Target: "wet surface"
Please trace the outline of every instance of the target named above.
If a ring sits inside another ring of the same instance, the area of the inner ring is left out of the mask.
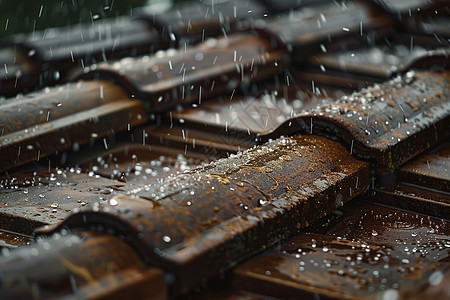
[[[41,237],[30,248],[22,247],[15,252],[16,256],[10,256],[10,250],[4,248],[0,260],[2,266],[0,273],[0,293],[10,298],[56,298],[78,291],[87,298],[105,293],[105,288],[115,284],[114,290],[120,290],[122,285],[130,284],[124,278],[126,274],[132,278],[140,273],[143,280],[151,273],[154,282],[146,280],[147,286],[152,287],[152,292],[160,297],[165,294],[164,285],[162,281],[162,273],[157,270],[147,268],[145,273],[142,261],[128,245],[116,237],[86,231],[84,232],[72,233],[64,232],[45,238]],[[85,285],[91,287],[87,291],[83,289]],[[85,252],[89,253],[88,258],[84,257]],[[40,273],[43,269],[47,270],[44,274]]]
[[[0,250],[3,248],[17,248],[17,247],[25,244],[31,240],[31,237],[26,235],[17,234],[17,233],[2,229],[1,231],[0,229]]]
[[[64,150],[77,149],[81,145],[143,123],[147,121],[144,106],[141,101],[128,98],[120,88],[115,86],[110,83],[97,81],[98,82],[80,82],[57,87],[19,97],[14,99],[2,100],[0,116],[1,123],[0,130],[0,149],[2,153],[2,159],[0,163],[0,171],[4,171],[16,166],[35,161]]]
[[[160,51],[154,56],[145,56],[138,58],[128,57],[111,64],[103,63],[96,66],[92,66],[90,72],[87,68],[81,78],[91,79],[112,78],[121,85],[131,94],[148,102],[148,111],[155,112],[160,112],[182,104],[193,103],[201,104],[206,98],[224,93],[231,93],[242,84],[246,84],[268,78],[281,72],[286,62],[287,58],[281,45],[276,45],[277,41],[267,40],[250,33],[237,33],[226,37],[210,39],[193,47],[188,47],[184,49]]]
[[[59,227],[75,228],[102,225],[106,230],[119,231],[128,239],[151,264],[168,268],[174,272],[180,281],[184,290],[221,268],[227,268],[251,254],[263,249],[279,240],[278,234],[286,237],[307,226],[364,191],[369,185],[370,169],[368,164],[353,159],[341,145],[321,137],[311,136],[297,136],[290,138],[284,138],[249,150],[180,175],[170,177],[158,184],[152,184],[109,200],[109,205],[102,205],[97,209],[90,209],[67,218]],[[133,201],[133,194],[149,201]],[[197,277],[192,273],[193,268],[201,276]],[[137,209],[129,205],[134,202]]]
[[[399,176],[401,181],[429,188],[431,188],[445,192],[450,192],[450,143],[448,140],[447,142],[433,150],[414,159],[402,167],[399,172]]]
[[[450,161],[449,142],[447,141],[425,153],[412,159],[398,170],[397,175],[397,183],[394,178],[380,179],[385,183],[380,186],[377,192],[376,200],[382,203],[416,212],[429,214],[429,215],[448,220],[450,215],[449,173],[448,166]]]
[[[194,152],[190,152],[185,155],[180,153],[179,149],[169,149],[152,145],[147,146],[135,144],[128,144],[116,148],[109,153],[98,157],[92,160],[80,163],[80,167],[87,172],[92,172],[106,178],[115,179],[126,184],[126,186],[151,184],[161,180],[168,176],[187,172],[218,157],[203,155]]]
[[[351,153],[362,158],[376,160],[378,173],[388,173],[394,171],[400,165],[419,153],[425,150],[431,145],[436,144],[449,136],[450,116],[450,107],[448,99],[450,94],[449,77],[450,73],[446,71],[411,71],[403,76],[399,76],[381,85],[377,84],[324,105],[309,112],[290,119],[273,131],[263,135],[263,139],[269,138],[280,135],[298,132],[319,133],[332,138],[338,137],[346,142]]]
[[[202,105],[177,111],[171,113],[174,123],[179,126],[193,127],[205,131],[215,131],[222,134],[226,132],[238,132],[242,135],[255,136],[277,127],[287,120],[303,112],[329,102],[338,95],[342,95],[346,92],[336,89],[315,87],[314,93],[309,85],[295,83],[295,77],[287,76],[287,81],[292,82],[291,85],[272,89],[266,89],[260,92],[255,96],[244,96],[239,94],[235,95],[232,99],[224,98],[215,99],[207,102]]]
[[[47,171],[40,171],[35,173],[25,174],[20,174],[18,179],[13,173],[10,178],[1,178],[3,188],[1,192],[2,198],[0,205],[0,212],[5,220],[9,217],[6,214],[19,216],[29,221],[40,222],[31,224],[41,225],[38,223],[51,224],[58,223],[75,210],[87,206],[94,206],[103,201],[106,201],[123,188],[126,184],[103,178],[98,175],[82,173],[81,169],[69,168],[68,170],[62,169],[53,169],[50,173]],[[16,228],[16,230],[24,229],[26,228]]]
[[[363,26],[365,32],[375,29],[379,30],[391,25],[390,19],[374,10],[370,10],[365,4],[355,1],[349,1],[344,3],[336,2],[331,2],[315,6],[292,11],[291,13],[275,18],[273,22],[268,22],[267,28],[273,31],[281,36],[284,41],[294,49],[294,60],[301,61],[305,59],[305,54],[309,54],[326,52],[326,47],[324,44],[336,42],[340,39],[351,38],[357,39],[361,36],[360,31]]]
[[[52,63],[55,72],[59,70],[64,74],[70,69],[75,67],[88,66],[97,60],[110,59],[114,57],[119,57],[131,52],[135,55],[143,52],[147,52],[158,47],[158,35],[156,31],[142,21],[138,21],[127,17],[120,17],[118,18],[99,21],[94,24],[75,25],[69,29],[65,27],[61,28],[51,28],[41,32],[35,32],[31,35],[18,35],[14,36],[11,42],[16,45],[18,51],[22,51],[30,57],[34,57],[41,61],[41,64],[45,62]],[[69,66],[63,67],[64,63],[69,64]],[[104,58],[100,57],[104,54]],[[47,70],[40,70],[43,72]]]
[[[422,64],[426,64],[429,68],[435,60],[435,65],[445,65],[449,52],[449,43],[444,41],[439,43],[435,38],[429,38],[404,34],[404,35],[395,36],[395,42],[385,39],[375,44],[368,47],[355,46],[352,50],[352,48],[341,51],[334,49],[329,53],[319,55],[312,58],[309,63],[313,65],[323,73],[338,70],[343,73],[350,73],[356,76],[372,76],[374,81],[383,81],[396,74],[401,73],[414,68],[420,68]],[[427,59],[431,61],[427,63],[423,62]],[[344,45],[345,49],[350,46]]]
[[[249,261],[235,270],[235,282],[238,288],[272,296],[286,298],[293,297],[303,290],[331,297],[355,299],[363,297],[367,299],[389,299],[406,298],[412,296],[421,285],[426,284],[436,271],[447,265],[450,252],[450,232],[446,221],[366,203],[352,203],[337,211],[339,220],[337,224],[330,222],[333,226],[323,227],[317,231],[302,233],[266,254]]]
[[[79,70],[89,79],[11,99],[0,99],[0,171],[0,209],[0,294],[7,298],[28,298],[115,299],[132,298],[211,299],[356,298],[392,300],[399,298],[448,298],[450,233],[449,229],[450,202],[448,184],[449,75],[446,49],[448,30],[448,6],[425,1],[330,2],[326,1],[219,1],[193,2],[165,12],[172,3],[152,1],[152,10],[136,10],[113,20],[100,20],[111,12],[112,2],[100,7],[104,12],[90,16],[91,24],[39,31],[40,20],[48,16],[47,6],[37,5],[37,28],[28,36],[14,36],[19,52],[0,49],[1,91],[22,92],[36,84],[27,74],[39,75],[39,84],[45,86]],[[0,18],[4,31],[17,20]]]
[[[218,133],[212,127],[208,127],[208,130],[200,130],[192,126],[174,126],[172,127],[154,127],[138,129],[135,135],[140,143],[147,145],[152,145],[180,149],[182,154],[186,155],[186,153],[193,152],[205,157],[208,159],[213,157],[218,158],[226,157],[239,151],[243,151],[252,147],[257,144],[253,136],[241,132],[222,130]]]
[[[155,183],[168,176],[186,172],[215,158],[192,153],[185,156],[174,149],[170,150],[134,144],[128,144],[113,148],[109,152],[97,157],[83,159],[77,167],[57,168],[48,169],[43,166],[36,165],[30,170],[17,171],[1,175],[0,180],[2,202],[0,202],[0,222],[5,228],[7,220],[13,216],[19,216],[27,226],[14,226],[9,229],[26,234],[31,233],[33,229],[44,224],[55,224],[60,222],[69,215],[83,208],[90,207],[97,207],[101,204],[107,204],[107,200],[118,194],[141,189],[146,185]]]
[[[389,187],[380,188],[377,192],[377,201],[389,205],[416,212],[428,214],[432,216],[449,220],[450,212],[450,196],[448,192],[443,192],[418,186],[401,183],[399,183]]]

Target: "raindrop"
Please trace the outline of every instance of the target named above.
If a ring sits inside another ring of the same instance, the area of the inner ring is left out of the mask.
[[[117,206],[119,204],[117,200],[113,198],[109,200],[109,204],[112,206]]]
[[[201,52],[197,53],[195,55],[195,60],[198,61],[202,61],[204,58],[204,54]]]
[[[259,199],[259,203],[262,207],[263,206],[269,202],[268,200]]]
[[[384,291],[381,298],[383,300],[397,300],[398,298],[398,292],[396,290],[392,289],[387,289],[389,290]]]
[[[442,271],[436,271],[432,273],[429,278],[428,281],[430,285],[435,286],[439,284],[443,280],[444,276]]]

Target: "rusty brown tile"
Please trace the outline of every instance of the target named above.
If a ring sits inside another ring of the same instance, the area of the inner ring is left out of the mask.
[[[128,98],[120,88],[111,83],[98,81],[96,82],[80,82],[48,89],[16,98],[2,101],[0,113],[0,151],[2,155],[0,162],[0,171],[34,161],[38,161],[42,158],[60,151],[71,149],[89,141],[102,138],[112,133],[127,129],[131,126],[147,122],[144,106],[141,101]]]
[[[125,144],[111,148],[96,155],[73,162],[73,166],[50,169],[43,165],[34,165],[12,171],[7,174],[0,175],[0,224],[2,228],[25,234],[31,234],[35,228],[47,224],[55,224],[61,221],[69,215],[85,207],[96,207],[116,195],[141,189],[146,185],[155,183],[170,175],[175,175],[186,172],[217,157],[211,157],[206,153],[198,153],[188,152],[185,156],[176,149],[169,149],[156,146],[145,146],[137,144]]]
[[[128,53],[138,54],[144,52],[149,52],[152,48],[156,49],[159,48],[159,35],[156,30],[144,22],[124,16],[116,18],[101,20],[95,23],[83,24],[67,27],[53,28],[49,28],[41,32],[33,32],[33,34],[19,34],[12,37],[10,42],[20,51],[24,52],[28,56],[38,60],[41,64],[46,63],[52,63],[56,71],[66,72],[70,67],[59,69],[57,68],[70,63],[72,68],[76,66],[80,68],[91,64],[97,59],[109,59],[122,56]]]
[[[411,36],[398,36],[391,37],[397,42],[387,41],[368,47],[362,47],[359,45],[349,49],[347,45],[341,45],[347,49],[340,51],[335,50],[330,53],[323,54],[312,57],[308,63],[325,73],[332,71],[343,73],[349,73],[361,79],[365,77],[370,79],[371,82],[377,82],[384,81],[394,75],[412,69],[426,66],[430,67],[434,64],[442,66],[446,65],[448,55],[450,50],[449,43],[439,43],[433,38],[422,38],[422,42],[417,36],[411,49]],[[322,82],[318,79],[317,82]]]
[[[184,154],[182,149],[164,147],[153,144],[146,145],[138,144],[126,144],[114,148],[104,152],[99,156],[86,160],[81,161],[79,164],[80,168],[86,173],[92,172],[105,178],[116,179],[121,182],[125,183],[124,189],[132,189],[132,185],[141,186],[153,183],[168,176],[183,173],[209,162],[218,158],[214,156],[209,156],[203,153],[198,153],[190,151]]]
[[[137,141],[143,144],[160,146],[178,149],[182,153],[197,153],[206,158],[220,158],[228,156],[237,152],[251,148],[256,144],[255,137],[250,136],[246,133],[224,130],[218,134],[212,126],[209,130],[200,130],[194,127],[176,125],[172,127],[162,126],[136,129],[141,134],[135,134],[138,136]],[[140,138],[145,135],[145,139]]]
[[[42,87],[64,81],[71,74],[99,61],[105,61],[119,58],[125,55],[135,55],[153,52],[161,47],[161,39],[158,32],[149,24],[141,20],[135,20],[126,16],[112,19],[100,20],[94,23],[74,25],[68,27],[48,28],[44,31],[36,31],[31,34],[19,34],[0,40],[0,44],[7,49],[13,49],[17,54],[25,57],[37,65],[36,76],[37,80],[25,82],[19,77],[20,86],[15,87],[14,91],[21,92],[25,89],[31,90],[37,87]],[[13,77],[13,72],[9,77]]]
[[[236,287],[265,295],[283,298],[291,298],[306,293],[341,299],[407,299],[415,294],[420,286],[427,283],[436,271],[448,267],[450,240],[450,232],[446,221],[367,203],[357,205],[353,203],[343,209],[338,223],[319,229],[320,233],[310,232],[302,233],[263,255],[250,260],[234,270]]]
[[[338,95],[342,96],[347,92],[330,88],[320,88],[316,85],[314,93],[310,85],[296,84],[292,83],[278,88],[268,89],[266,88],[255,95],[247,95],[237,94],[233,99],[223,98],[213,99],[200,106],[190,107],[171,112],[170,118],[175,126],[193,128],[204,131],[213,132],[224,135],[228,132],[236,131],[247,137],[243,138],[249,140],[253,139],[259,134],[274,129],[280,125],[285,121],[303,112],[330,101]]]
[[[90,72],[81,75],[81,78],[95,79],[104,78],[112,78],[119,83],[132,95],[145,100],[149,111],[158,112],[186,103],[202,103],[206,98],[223,93],[231,93],[243,83],[248,83],[267,78],[281,72],[287,58],[281,46],[271,45],[270,41],[248,33],[237,33],[224,38],[211,39],[195,46],[176,50],[172,49],[156,53],[156,55],[137,58],[128,57],[111,64],[102,63],[97,66],[92,66]]]
[[[364,191],[369,185],[370,171],[369,164],[353,159],[342,145],[318,136],[295,136],[291,138],[283,138],[189,172],[171,177],[161,183],[146,186],[143,190],[131,193],[147,200],[147,204],[141,203],[138,209],[131,209],[126,205],[120,205],[121,201],[132,202],[125,197],[112,198],[108,204],[96,210],[87,210],[66,219],[60,227],[78,228],[102,225],[124,235],[136,247],[149,263],[166,268],[176,275],[178,285],[173,289],[186,291],[200,281],[216,274],[224,268],[228,268],[257,251],[261,250],[309,225]]]
[[[84,207],[95,207],[101,202],[105,202],[118,193],[125,191],[125,183],[101,177],[93,172],[85,173],[79,168],[72,167],[67,169],[38,170],[31,172],[12,173],[0,179],[1,187],[0,193],[2,200],[0,204],[0,221],[1,227],[23,234],[31,234],[35,228],[47,224],[54,224],[60,222],[70,214]]]
[[[339,99],[285,122],[274,131],[262,135],[263,140],[282,134],[290,134],[298,132],[321,134],[334,138],[338,137],[346,142],[351,153],[365,159],[376,161],[378,173],[392,172],[405,162],[411,158],[448,137],[450,133],[448,129],[450,125],[449,85],[450,73],[446,71],[410,71],[406,75],[397,77],[381,85],[375,85]]]
[[[450,142],[448,141],[442,145],[420,156],[415,158],[400,168],[399,173],[399,179],[400,181],[428,188],[432,188],[444,192],[450,192]]]
[[[85,231],[74,233],[61,233],[45,238],[40,238],[30,247],[24,247],[12,252],[4,249],[0,262],[2,266],[0,273],[0,294],[8,299],[31,298],[31,297],[43,299],[67,296],[72,299],[84,299],[88,298],[103,299],[119,299],[125,290],[128,294],[142,297],[142,284],[152,288],[152,296],[148,299],[165,299],[166,291],[162,271],[151,268],[146,268],[132,248],[118,238],[110,235],[103,235],[93,232]],[[110,291],[115,291],[118,295],[110,295]]]
[[[121,272],[110,274],[99,280],[79,289],[72,294],[65,297],[63,299],[74,300],[94,299],[115,300],[121,300],[127,298],[138,299],[159,300],[168,299],[168,294],[164,274],[161,270],[154,268],[150,268],[142,270],[135,268],[131,269],[127,269]]]
[[[18,233],[3,229],[0,229],[0,250],[3,248],[16,248],[27,243],[31,240],[31,236],[26,235],[22,234],[18,234]]]
[[[347,2],[328,2],[324,4],[317,5],[312,8],[308,7],[290,12],[267,21],[267,28],[280,36],[280,38],[288,44],[288,48],[294,51],[292,54],[294,61],[304,61],[309,55],[326,52],[326,46],[349,38],[363,42],[364,38],[361,32],[361,25],[365,33],[371,30],[383,31],[392,25],[392,20],[385,14],[373,9],[364,3],[356,1],[349,1]]]
[[[437,190],[432,190],[418,186],[406,184],[400,182],[392,186],[377,188],[377,194],[376,201],[385,204],[407,210],[449,220],[450,212],[450,194],[447,192],[441,192]]]
[[[396,178],[380,178],[381,185],[377,190],[376,201],[396,207],[449,220],[450,212],[450,203],[449,184],[450,180],[448,167],[450,159],[450,143],[447,141],[428,152],[414,158],[404,165],[397,171]]]

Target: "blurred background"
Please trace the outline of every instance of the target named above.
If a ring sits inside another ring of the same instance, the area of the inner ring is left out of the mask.
[[[102,19],[116,17],[120,15],[133,15],[133,8],[141,7],[158,12],[164,11],[170,9],[174,4],[190,0],[43,0],[39,1],[21,0],[0,0],[0,38],[19,33],[27,33],[37,31],[44,30],[50,27],[57,27],[80,23],[95,22]]]

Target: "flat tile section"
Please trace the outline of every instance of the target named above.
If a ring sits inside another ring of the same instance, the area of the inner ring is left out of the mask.
[[[338,137],[347,143],[350,152],[364,159],[376,161],[378,173],[387,173],[393,171],[411,158],[450,136],[449,128],[450,124],[450,71],[423,71],[417,72],[411,71],[402,77],[398,77],[381,85],[376,85],[324,105],[307,113],[288,120],[275,130],[262,136],[263,140],[283,134],[292,134],[300,132],[325,135],[334,138]]]
[[[414,159],[403,166],[402,166],[399,172],[400,181],[409,183],[450,193],[450,143],[448,140],[447,142],[435,149]]]
[[[258,134],[272,130],[280,125],[285,121],[308,110],[325,103],[338,95],[343,95],[345,92],[334,89],[326,89],[315,86],[315,91],[313,94],[311,86],[299,85],[292,83],[290,85],[271,89],[258,93],[254,96],[237,94],[232,99],[226,98],[220,98],[209,101],[200,106],[187,108],[179,111],[175,111],[171,113],[172,118],[175,125],[206,131],[211,131],[221,134],[235,131],[247,136],[246,138],[250,140],[255,138]],[[288,77],[287,82],[296,80],[294,78]]]
[[[376,201],[396,207],[430,215],[448,220],[450,220],[450,174],[449,170],[450,164],[450,143],[447,141],[435,148],[419,156],[414,158],[399,169],[397,173],[397,182],[392,186],[392,180],[383,180],[387,186],[380,185],[377,191]]]
[[[212,160],[217,158],[202,154],[189,153],[185,156],[174,149],[167,149],[136,144],[125,144],[103,151],[101,155],[83,159],[73,164],[79,167],[55,168],[50,168],[37,164],[14,170],[0,176],[0,225],[5,229],[23,234],[31,234],[35,228],[47,224],[55,224],[60,222],[69,215],[86,207],[95,208],[117,195],[143,189],[146,185],[155,183],[170,175],[175,175],[186,172]],[[140,203],[137,198],[129,204]]]
[[[113,196],[123,191],[124,183],[102,178],[91,173],[91,176],[85,173],[81,173],[81,170],[72,168],[68,170],[52,170],[52,172],[41,170],[35,175],[31,173],[12,174],[9,180],[5,178],[0,179],[2,188],[0,192],[2,199],[0,203],[0,222],[3,228],[16,232],[24,234],[31,234],[36,227],[46,224],[54,224],[60,222],[71,213],[85,207],[96,207],[100,202],[105,202]]]
[[[388,187],[382,187],[377,189],[376,200],[377,202],[407,210],[430,215],[439,218],[450,220],[450,194],[447,192],[440,192],[440,191],[403,183],[399,183]]]
[[[251,260],[236,268],[235,272],[235,284],[237,288],[279,298],[294,298],[306,292],[341,299],[388,299],[407,298],[416,294],[417,289],[428,282],[435,272],[448,264],[450,241],[450,230],[446,221],[371,204],[356,205],[352,202],[352,207],[344,208],[344,213],[339,223],[327,227],[324,233],[309,232],[300,234],[273,250]]]
[[[216,132],[213,127],[208,128],[209,132],[205,130],[198,130],[189,126],[173,126],[172,128],[159,126],[161,127],[152,127],[143,129],[141,134],[136,134],[136,136],[145,136],[145,140],[138,139],[144,144],[160,146],[179,149],[183,153],[195,152],[204,157],[208,158],[212,157],[221,158],[253,147],[256,143],[253,138],[246,133],[245,134],[233,131],[227,131],[223,128],[220,132]]]
[[[126,189],[130,189],[133,185],[137,186],[141,186],[154,183],[170,175],[175,175],[186,172],[208,162],[219,158],[200,153],[187,152],[186,154],[181,153],[183,149],[169,148],[165,148],[151,144],[147,146],[136,144],[126,144],[114,148],[98,157],[87,160],[80,163],[80,167],[85,173],[92,172],[106,178],[117,180],[126,183]]]
[[[109,201],[109,205],[70,216],[58,227],[50,229],[57,230],[62,227],[76,228],[102,225],[106,229],[125,236],[139,251],[149,263],[172,271],[177,277],[177,289],[184,291],[255,253],[295,233],[365,191],[369,184],[370,174],[370,164],[353,159],[341,144],[316,136],[299,136],[283,138],[177,176],[170,177],[161,183],[146,186],[142,191],[128,193],[149,200],[137,202],[135,208],[129,208],[134,199],[125,196],[113,198]]]

